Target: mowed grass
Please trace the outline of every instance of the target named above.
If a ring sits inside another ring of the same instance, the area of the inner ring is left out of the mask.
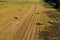
[[[28,10],[31,10],[33,4],[25,4],[27,3],[23,4],[24,3],[20,4],[16,4],[12,3],[14,4],[8,3],[9,4],[5,3],[7,4],[2,3],[4,4],[0,4],[0,39],[3,40],[14,40],[14,38],[13,38],[15,34],[17,31],[18,30],[22,31],[22,29],[18,29],[21,27],[24,28],[24,26],[21,26],[21,25],[28,15],[29,14],[30,14]],[[18,17],[18,19],[13,18],[15,17]],[[28,18],[28,20],[30,16],[31,18],[31,14]],[[16,33],[19,34],[19,33],[20,32]],[[18,35],[17,34],[17,36],[18,36]]]
[[[26,8],[28,10],[29,9],[29,5],[33,4],[31,5],[33,5],[34,2],[29,3],[31,2],[29,2],[23,1],[25,0],[21,1],[18,0],[20,2],[17,2],[17,0],[5,0],[1,1],[3,0],[0,0],[0,20],[2,20],[11,15],[17,13],[19,13],[19,10],[26,11]]]
[[[20,13],[19,10],[24,11],[26,11],[26,8],[28,11],[29,7],[29,4],[25,3],[24,5],[23,3],[17,4],[12,3],[14,4],[12,4],[8,3],[10,4],[5,3],[7,4],[2,3],[4,4],[0,4],[0,18],[9,16],[9,15],[17,13]]]
[[[17,16],[15,15],[25,14],[23,13],[27,12],[28,8],[29,10],[29,5],[27,4],[0,4],[0,21],[2,21],[12,17],[13,19],[14,15]]]

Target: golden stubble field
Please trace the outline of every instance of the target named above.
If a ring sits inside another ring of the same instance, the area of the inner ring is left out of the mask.
[[[59,27],[57,27],[59,25],[60,19],[57,17],[56,19],[55,16],[52,16],[52,15],[56,15],[56,14],[52,14],[54,12],[60,15],[59,12],[57,13],[56,10],[54,8],[50,8],[48,6],[47,7],[43,5],[44,3],[41,2],[41,3],[4,4],[4,5],[2,5],[0,4],[0,40],[59,40],[59,38],[56,36],[57,35],[57,32],[59,32],[59,31],[57,31],[59,29]],[[56,25],[57,28],[56,29],[54,29],[55,27],[54,25]],[[54,34],[54,32],[56,32],[55,35],[53,35]],[[49,14],[52,14],[52,15]],[[53,31],[55,31],[53,32]],[[51,12],[51,13],[50,13]],[[51,17],[50,17],[51,16]],[[56,24],[57,24],[57,25]],[[54,29],[54,30],[53,29]],[[57,32],[56,31],[57,31]]]

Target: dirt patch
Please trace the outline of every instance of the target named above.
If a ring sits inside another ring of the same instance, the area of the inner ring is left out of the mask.
[[[35,14],[41,14],[39,12]]]
[[[20,9],[19,11],[21,11]]]
[[[18,19],[18,17],[13,17],[14,19]]]
[[[38,31],[38,36],[39,40],[41,39],[46,40],[60,40],[60,22],[48,22],[52,25],[48,27],[47,28],[46,26],[44,31]],[[49,31],[46,31],[47,30]]]
[[[45,11],[45,12],[49,18],[53,18],[56,19],[57,22],[60,18],[60,15],[58,11],[55,11],[51,10],[49,11]]]
[[[36,25],[43,25],[43,23],[36,23]]]

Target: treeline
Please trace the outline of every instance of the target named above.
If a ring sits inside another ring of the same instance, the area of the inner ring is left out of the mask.
[[[58,8],[60,8],[60,0],[57,0],[56,5],[55,7]]]
[[[46,2],[54,6],[54,8],[60,9],[60,0],[43,0]]]

